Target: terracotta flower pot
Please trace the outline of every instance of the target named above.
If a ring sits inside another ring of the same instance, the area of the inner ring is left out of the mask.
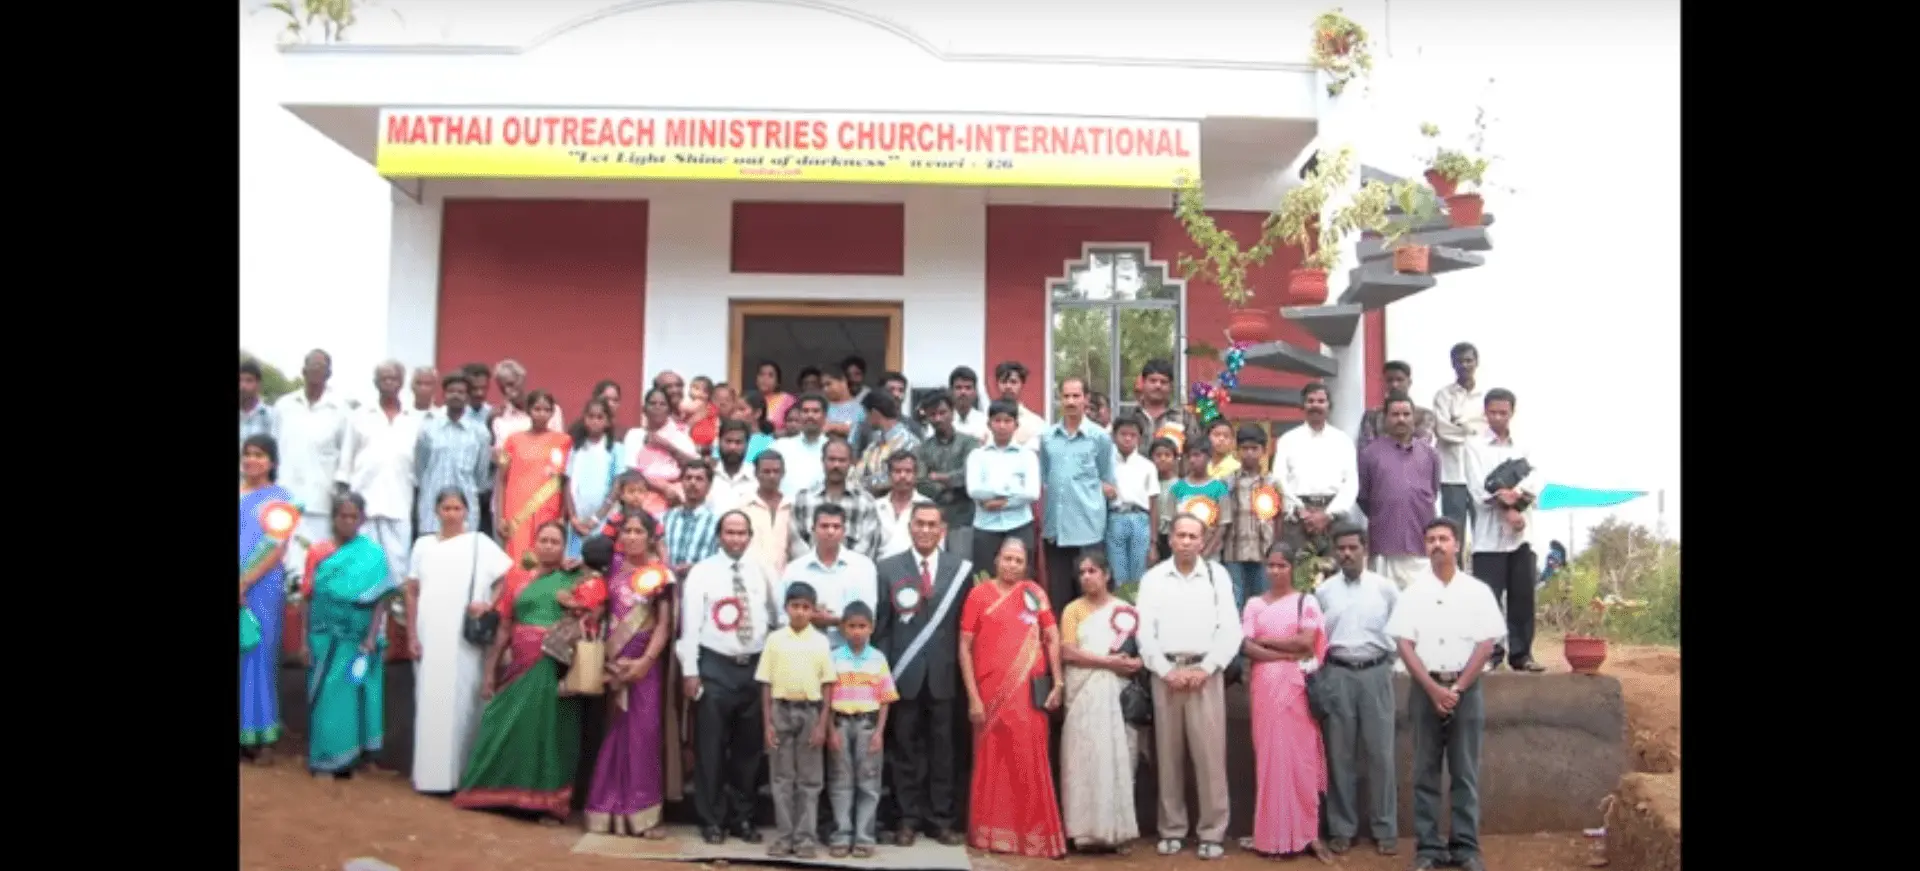
[[[1230,310],[1227,332],[1233,341],[1243,341],[1257,344],[1273,341],[1277,336],[1274,311],[1263,308],[1236,308]]]
[[[1428,274],[1430,266],[1430,246],[1422,245],[1402,245],[1393,251],[1393,261],[1396,272],[1411,274]]]
[[[1575,674],[1595,675],[1608,656],[1608,643],[1605,638],[1577,635],[1567,635],[1564,640],[1564,655]]]
[[[1457,182],[1449,179],[1436,169],[1427,169],[1424,174],[1426,179],[1436,195],[1442,198],[1446,198],[1455,194],[1457,190]]]
[[[1328,272],[1323,269],[1295,269],[1290,272],[1287,297],[1289,305],[1314,306],[1325,304],[1328,297]]]
[[[1325,53],[1336,57],[1348,54],[1351,49],[1351,37],[1348,33],[1333,31],[1322,31],[1319,35],[1320,42]]]
[[[1481,195],[1477,193],[1453,194],[1445,198],[1447,204],[1451,226],[1456,229],[1477,227],[1481,225],[1484,214],[1484,201]]]

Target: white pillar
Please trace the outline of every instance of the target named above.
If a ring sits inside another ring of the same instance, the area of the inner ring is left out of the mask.
[[[1361,166],[1367,158],[1363,143],[1371,111],[1367,82],[1359,79],[1350,82],[1339,97],[1329,96],[1325,86],[1331,77],[1323,71],[1316,76],[1317,146],[1323,162],[1333,160],[1343,147],[1353,148],[1348,185],[1329,196],[1329,211],[1347,205],[1361,186]],[[1339,374],[1327,380],[1332,407],[1329,422],[1350,436],[1357,434],[1366,404],[1365,321],[1361,320],[1347,345],[1323,346],[1323,351],[1337,362]],[[1336,304],[1349,285],[1348,273],[1359,265],[1356,252],[1358,240],[1357,232],[1341,240],[1340,257],[1328,277],[1329,305]],[[1382,51],[1380,24],[1384,16],[1384,8],[1347,13],[1368,27],[1373,37],[1375,55]],[[1322,215],[1323,223],[1330,220],[1330,215]]]
[[[422,201],[418,203],[395,187],[392,191],[392,209],[386,353],[411,368],[435,363],[437,350],[437,322],[443,201],[433,194],[431,182],[418,182],[415,189],[423,192]]]

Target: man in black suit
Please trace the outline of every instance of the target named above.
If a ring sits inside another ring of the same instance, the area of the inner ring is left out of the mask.
[[[892,790],[898,823],[894,843],[911,847],[924,825],[943,845],[956,846],[965,843],[965,835],[957,829],[957,729],[961,714],[958,645],[960,616],[971,582],[972,567],[966,558],[943,547],[946,527],[938,505],[927,503],[914,506],[909,522],[912,548],[879,561],[876,568],[881,589],[874,640],[889,662],[900,699],[890,707],[885,756],[892,778]]]

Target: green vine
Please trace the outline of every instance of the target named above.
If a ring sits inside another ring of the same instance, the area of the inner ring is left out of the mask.
[[[1330,96],[1341,96],[1349,82],[1373,71],[1369,37],[1365,28],[1343,15],[1341,9],[1337,8],[1316,17],[1313,27],[1314,33],[1311,43],[1309,61],[1314,68],[1328,73],[1331,78],[1326,88]]]
[[[1182,176],[1176,198],[1175,215],[1192,241],[1200,250],[1200,256],[1182,252],[1177,261],[1177,268],[1189,281],[1197,277],[1213,282],[1220,289],[1224,299],[1232,306],[1243,308],[1254,295],[1247,283],[1247,273],[1250,267],[1264,263],[1271,254],[1278,237],[1277,224],[1271,215],[1264,224],[1260,238],[1252,246],[1243,248],[1232,232],[1220,228],[1206,210],[1203,187],[1200,181]]]
[[[1335,210],[1331,215],[1326,215],[1328,205],[1336,193],[1345,188],[1352,176],[1353,152],[1352,147],[1344,147],[1331,157],[1323,150],[1312,171],[1303,178],[1302,184],[1286,192],[1273,219],[1281,239],[1300,248],[1303,256],[1299,268],[1332,271],[1338,261],[1340,242],[1350,233],[1361,226],[1355,222],[1359,213],[1352,204]]]

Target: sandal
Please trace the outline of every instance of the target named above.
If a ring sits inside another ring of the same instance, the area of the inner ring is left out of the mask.
[[[1216,860],[1224,858],[1225,852],[1224,846],[1217,842],[1201,842],[1197,849],[1198,858],[1205,860]]]
[[[639,835],[640,838],[648,840],[663,840],[667,835],[661,826],[656,826],[642,831]]]
[[[1156,850],[1159,856],[1171,856],[1177,854],[1183,850],[1184,846],[1182,840],[1177,838],[1167,838],[1159,840]]]

